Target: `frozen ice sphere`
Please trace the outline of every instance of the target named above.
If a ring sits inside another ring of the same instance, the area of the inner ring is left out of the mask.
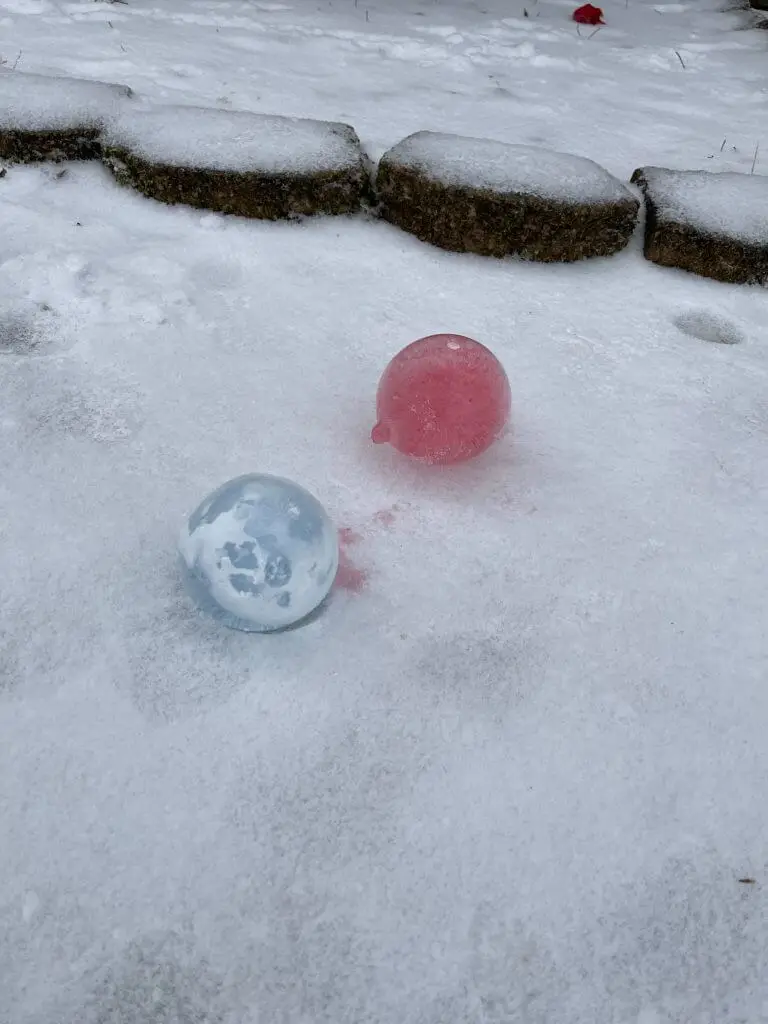
[[[321,604],[331,589],[338,566],[338,538],[336,529],[319,501],[297,484],[283,478],[262,474],[248,474],[229,481],[213,492],[194,510],[181,534],[179,548],[187,589],[200,608],[228,627],[251,632],[269,632],[287,628],[303,620]]]

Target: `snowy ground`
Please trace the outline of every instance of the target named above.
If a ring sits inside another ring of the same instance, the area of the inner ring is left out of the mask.
[[[638,239],[621,257],[562,268],[442,254],[385,225],[345,220],[271,226],[159,206],[118,188],[99,166],[13,169],[0,183],[0,456],[0,1023],[5,1024],[514,1024],[763,1024],[768,1018],[767,792],[765,582],[768,571],[768,292],[715,284],[644,263]],[[19,69],[119,81],[154,99],[351,121],[374,157],[411,131],[428,128],[552,146],[596,159],[624,179],[640,164],[748,170],[765,135],[768,33],[744,29],[750,16],[704,3],[615,3],[592,39],[577,36],[567,2],[515,3],[280,3],[9,0],[2,5],[2,55]],[[282,473],[308,486],[359,539],[348,551],[368,586],[338,593],[324,616],[299,632],[264,638],[226,632],[194,616],[178,587],[173,545],[183,516],[217,483],[248,469]],[[493,347],[511,376],[516,432],[475,463],[449,471],[425,471],[368,442],[378,373],[404,343],[440,329],[466,333]],[[680,331],[703,315],[724,318],[741,343],[717,346]]]

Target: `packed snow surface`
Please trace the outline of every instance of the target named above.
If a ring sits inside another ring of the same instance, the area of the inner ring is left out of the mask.
[[[490,140],[461,137],[425,131],[414,134],[395,146],[388,155],[388,161],[409,168],[445,185],[507,193],[521,193],[573,204],[598,204],[627,200],[631,195],[625,186],[595,162],[585,158],[529,146],[514,146]]]
[[[662,269],[642,260],[640,238],[615,258],[556,267],[441,253],[384,224],[346,217],[299,224],[260,223],[154,203],[116,185],[98,164],[12,168],[0,181],[0,851],[0,1021],[4,1024],[257,1024],[764,1024],[768,1013],[766,582],[768,575],[768,293]],[[751,30],[749,11],[721,12],[721,2],[613,4],[599,33],[579,35],[569,5],[488,0],[366,0],[317,4],[232,0],[4,0],[2,56],[17,71],[127,83],[146,106],[203,106],[351,123],[375,158],[414,131],[431,130],[574,153],[595,160],[624,182],[639,165],[740,172],[764,171],[767,33]],[[298,631],[263,637],[231,632],[196,614],[177,575],[175,540],[190,511],[218,484],[247,471],[284,475],[315,493],[342,531],[342,579],[323,615]],[[465,333],[492,348],[511,379],[513,431],[480,458],[461,467],[429,470],[369,441],[379,375],[400,347],[433,332]],[[739,343],[712,344],[708,323]]]
[[[129,150],[151,163],[184,167],[225,170],[306,173],[319,170],[336,170],[359,165],[361,158],[359,143],[351,129],[343,125],[312,120],[180,106],[130,111],[124,110],[121,116],[109,124],[104,136],[106,143]]]
[[[660,220],[688,226],[709,234],[761,245],[768,247],[768,176],[728,172],[715,173],[674,171],[652,167],[642,169],[648,183],[649,193],[657,209]]]

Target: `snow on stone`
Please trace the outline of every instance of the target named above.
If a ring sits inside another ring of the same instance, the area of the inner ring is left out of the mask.
[[[387,160],[411,168],[444,184],[480,190],[491,190],[509,193],[523,193],[570,203],[608,203],[626,199],[629,190],[600,165],[586,158],[533,146],[513,145],[491,140],[464,137],[450,134],[422,131],[408,137],[388,152]]]
[[[728,172],[683,171],[649,167],[641,170],[660,221],[673,221],[712,235],[741,240],[747,243],[768,245],[768,175]]]
[[[36,131],[66,129],[79,126],[98,126],[117,113],[120,103],[131,95],[131,90],[126,86],[94,81],[7,71],[0,73],[0,130]]]
[[[172,166],[238,171],[258,170],[279,173],[306,173],[320,169],[337,170],[358,165],[361,159],[359,142],[353,129],[346,125],[330,122],[183,106],[168,106],[139,111],[125,111],[109,125],[105,137],[105,144],[127,149],[151,163]]]

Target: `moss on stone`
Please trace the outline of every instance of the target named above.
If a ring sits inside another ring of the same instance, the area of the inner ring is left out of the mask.
[[[59,129],[27,131],[21,128],[5,129],[0,128],[0,159],[10,163],[31,163],[45,161],[89,160],[99,158],[101,151],[99,137],[101,129],[99,125],[82,125],[68,129]]]
[[[104,137],[102,158],[120,184],[132,187],[147,197],[169,204],[176,204],[254,219],[275,220],[318,215],[343,215],[357,212],[374,201],[369,164],[354,130],[348,126],[336,126],[344,131],[346,139],[360,157],[342,166],[319,167],[308,170],[248,168],[236,170],[221,168],[181,166],[149,159],[138,150]]]
[[[639,203],[629,191],[616,201],[594,202],[564,201],[560,198],[544,198],[531,192],[500,190],[445,183],[418,167],[409,166],[391,155],[391,150],[380,162],[377,179],[382,214],[385,219],[422,240],[446,250],[498,257],[513,255],[541,262],[564,262],[616,253],[626,246],[635,228]]]
[[[739,284],[768,284],[768,234],[764,241],[745,240],[722,232],[707,231],[692,220],[688,221],[679,214],[672,213],[663,203],[663,182],[665,174],[680,176],[681,172],[669,171],[659,168],[639,168],[632,175],[632,182],[640,187],[645,197],[646,215],[644,242],[644,254],[647,259],[662,266],[685,270],[721,282]],[[694,176],[705,175],[711,172],[687,172]]]

